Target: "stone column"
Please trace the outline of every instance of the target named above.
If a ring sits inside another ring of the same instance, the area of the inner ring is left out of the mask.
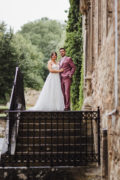
[[[85,76],[85,83],[86,81],[85,86],[85,97],[83,105],[82,110],[89,110],[87,111],[92,110],[92,103],[93,105],[92,99],[92,95],[91,97],[92,93],[91,79],[91,76],[87,76],[86,78]]]

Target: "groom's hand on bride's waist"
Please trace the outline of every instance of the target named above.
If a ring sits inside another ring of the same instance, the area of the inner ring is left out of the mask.
[[[62,68],[61,67],[60,72],[63,72],[65,70]]]

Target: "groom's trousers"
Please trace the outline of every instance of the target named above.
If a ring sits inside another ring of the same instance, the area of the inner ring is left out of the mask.
[[[70,109],[70,91],[71,79],[69,78],[63,79],[65,78],[61,78],[61,86],[64,98],[65,108],[66,109]]]

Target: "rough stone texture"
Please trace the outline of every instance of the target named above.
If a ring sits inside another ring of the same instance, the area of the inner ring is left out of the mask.
[[[117,75],[118,85],[118,99],[117,97],[118,103],[117,107],[118,115],[116,112],[111,115],[107,114],[115,109],[115,75],[114,77],[115,71],[115,0],[106,0],[108,1],[100,0],[90,0],[90,8],[85,15],[83,13],[83,26],[84,48],[84,57],[85,61],[84,76],[84,88],[85,90],[84,95],[85,99],[84,104],[86,103],[91,95],[92,103],[92,109],[96,110],[98,106],[100,107],[101,117],[101,129],[108,128],[108,180],[120,180],[120,1],[118,0],[118,58],[117,69],[118,77]],[[92,76],[91,85],[92,86],[88,86],[88,82],[86,80],[88,76]],[[87,92],[91,87],[91,94],[86,96]],[[94,131],[95,133],[95,128]]]
[[[8,169],[0,170],[0,175],[1,173],[0,180],[63,180],[61,179],[66,180],[101,180],[100,168],[90,167],[80,167],[82,168],[58,169],[53,169],[55,168],[49,169],[42,169],[36,168],[38,169]]]
[[[94,105],[93,108],[97,107],[96,106],[96,105],[100,107],[101,113],[101,115],[111,111],[113,108],[114,110],[114,61],[115,57],[114,52],[115,52],[114,47],[114,32],[113,28],[111,28],[107,39],[106,40],[106,44],[102,47],[101,48],[101,53],[99,57],[97,58],[98,57],[94,58],[97,59],[95,65],[95,69],[92,75],[93,78],[92,81],[93,92],[92,96],[94,101]],[[103,124],[105,124],[104,122]],[[105,128],[104,126],[103,128]]]

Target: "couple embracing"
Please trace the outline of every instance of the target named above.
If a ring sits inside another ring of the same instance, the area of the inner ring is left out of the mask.
[[[57,57],[57,53],[55,52],[51,53],[51,57],[49,61],[48,62],[48,69],[50,73],[48,75],[41,92],[36,104],[31,110],[48,111],[61,111],[65,110],[66,111],[70,110],[70,88],[72,75],[74,74],[75,70],[75,66],[71,58],[66,56],[66,53],[64,48],[60,48],[61,60],[57,63],[56,61]]]

